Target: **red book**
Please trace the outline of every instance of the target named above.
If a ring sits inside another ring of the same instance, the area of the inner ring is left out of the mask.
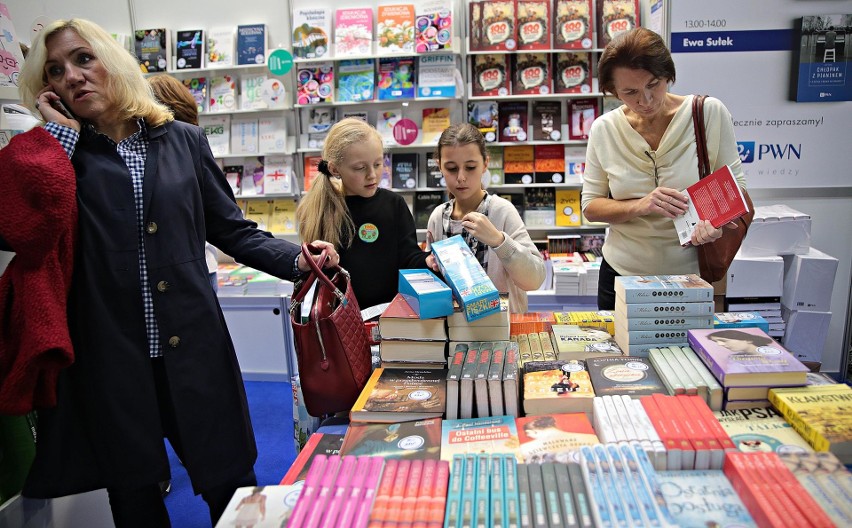
[[[687,188],[684,192],[689,198],[689,209],[682,215],[673,219],[681,245],[685,246],[689,244],[696,225],[701,220],[709,220],[714,227],[719,228],[747,213],[749,210],[741,189],[729,167],[726,165]]]
[[[685,431],[681,424],[681,418],[673,406],[674,402],[668,402],[667,400],[675,397],[656,393],[652,395],[660,410],[661,421],[665,422],[672,437],[678,445],[681,453],[681,464],[679,468],[667,468],[670,469],[693,469],[695,462],[695,449],[687,436]]]
[[[786,526],[780,515],[780,510],[776,510],[774,505],[769,499],[770,492],[761,484],[755,471],[748,459],[754,453],[742,453],[738,452],[728,454],[723,468],[724,473],[728,477],[737,493],[753,518],[760,527],[780,528]]]
[[[681,446],[675,439],[672,432],[663,417],[659,406],[652,396],[646,396],[639,399],[649,419],[666,450],[666,465],[664,469],[669,470],[678,470],[682,469]]]
[[[411,524],[415,519],[414,514],[419,496],[423,478],[424,460],[412,460],[404,492],[404,495],[400,502],[400,513],[397,520],[400,524]]]
[[[697,424],[691,405],[687,408],[681,398],[674,396],[667,396],[666,400],[673,411],[684,433],[694,449],[695,455],[694,464],[692,469],[701,470],[706,470],[710,469],[711,457],[711,452],[705,438],[701,433]]]
[[[761,454],[765,455],[763,461],[778,481],[792,503],[808,518],[810,523],[819,527],[828,527],[834,525],[832,521],[823,509],[805,489],[792,472],[775,452]]]
[[[737,452],[738,449],[731,439],[727,432],[715,416],[712,411],[707,405],[705,400],[700,396],[686,396],[693,401],[694,408],[704,416],[704,422],[709,428],[715,438],[719,443],[720,447],[726,452]]]
[[[549,94],[553,92],[549,53],[517,53],[512,56],[512,95],[527,94]]]
[[[693,396],[684,395],[677,397],[692,420],[696,430],[705,443],[710,452],[710,469],[721,469],[724,459],[724,450],[721,445],[712,429],[707,416],[700,407],[701,406],[709,410],[703,398],[697,395]],[[718,423],[714,416],[709,417]]]
[[[397,471],[400,461],[395,459],[391,459],[386,461],[384,469],[375,494],[375,500],[370,515],[370,526],[375,522],[380,526],[387,513],[387,507],[392,493]]]
[[[517,0],[518,50],[530,50],[537,49],[546,50],[551,48],[551,0]]]
[[[425,528],[427,525],[432,496],[434,489],[438,461],[433,459],[423,460],[423,466],[420,481],[419,489],[416,490],[416,498],[414,506],[412,509],[414,522],[413,528]]]
[[[753,455],[745,459],[747,464],[751,464],[754,469],[756,477],[761,481],[766,490],[768,490],[769,499],[776,511],[782,515],[788,526],[794,526],[797,528],[802,528],[812,526],[808,521],[806,517],[786,495],[784,489],[775,475],[775,471],[770,469],[770,465],[766,461],[767,455],[777,456],[776,452],[770,453],[759,452],[750,454]]]
[[[379,329],[382,339],[409,339],[446,340],[445,317],[425,319],[420,319],[419,314],[406,301],[402,294],[398,293],[384,310],[379,318]]]
[[[592,12],[593,4],[592,0],[556,0],[554,4],[554,49],[588,49],[592,47],[592,22],[593,16]]]
[[[443,526],[450,473],[449,461],[439,460],[437,463],[435,478],[435,484],[433,489],[431,503],[428,518],[429,526]]]
[[[413,461],[404,459],[399,461],[387,504],[384,515],[383,520],[386,526],[389,521],[393,523],[399,523],[401,512],[404,496],[405,498],[406,487],[411,470]]]
[[[487,96],[500,96],[509,95],[511,87],[509,69],[509,54],[503,54],[497,55],[491,54],[485,55],[474,55],[473,63],[472,96],[476,97]]]

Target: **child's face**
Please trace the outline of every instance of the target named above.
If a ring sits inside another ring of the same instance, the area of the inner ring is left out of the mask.
[[[345,150],[342,163],[338,166],[332,167],[333,174],[340,177],[347,196],[354,196],[371,197],[376,193],[381,176],[383,161],[383,150],[381,142],[376,138],[372,137],[365,141],[353,144]]]
[[[478,194],[482,190],[481,178],[486,169],[487,159],[483,159],[482,155],[477,144],[471,143],[466,145],[456,146],[445,146],[441,148],[440,170],[445,178],[448,190],[460,201]]]

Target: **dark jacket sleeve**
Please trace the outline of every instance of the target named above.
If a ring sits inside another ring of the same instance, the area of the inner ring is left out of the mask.
[[[271,233],[258,229],[255,222],[245,219],[235,200],[224,174],[215,161],[207,140],[201,128],[197,128],[200,156],[207,241],[231,256],[237,261],[259,270],[287,280],[295,279],[293,272],[295,258],[300,253],[300,247],[292,242],[274,238]]]
[[[405,202],[400,196],[394,195],[397,199],[397,217],[399,224],[398,237],[398,260],[400,269],[426,268],[426,259],[430,253],[424,252],[419,246],[417,242],[416,228],[412,214]]]
[[[0,235],[0,251],[13,251],[13,250],[4,239]]]

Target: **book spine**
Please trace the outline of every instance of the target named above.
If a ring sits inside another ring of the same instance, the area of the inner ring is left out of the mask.
[[[341,457],[340,466],[335,479],[332,484],[333,488],[328,504],[320,526],[323,528],[330,528],[336,526],[338,521],[338,516],[345,503],[357,461],[356,457],[350,455]]]
[[[528,464],[527,467],[530,492],[532,526],[535,528],[548,528],[548,523],[546,501],[542,474],[541,469],[541,464]]]
[[[684,394],[685,390],[683,385],[677,377],[673,369],[661,354],[660,348],[650,348],[648,358],[660,376],[667,390],[670,395]]]
[[[630,515],[617,492],[618,488],[612,464],[607,456],[606,449],[603,444],[595,444],[592,448],[593,455],[604,484],[604,492],[610,507],[613,513],[615,522],[617,526],[630,526]]]
[[[542,353],[544,357],[545,361],[551,360],[554,361],[558,359],[557,355],[555,351],[550,332],[539,332],[539,337],[541,345]]]
[[[721,411],[723,403],[723,391],[721,386],[714,376],[707,368],[690,347],[681,347],[681,352],[686,359],[690,362],[708,387],[708,399],[707,403],[712,411]]]
[[[318,454],[314,458],[308,471],[301,493],[288,523],[288,527],[296,527],[303,526],[312,506],[323,476],[328,462],[328,457],[323,454]]]
[[[611,508],[605,490],[607,484],[601,475],[592,450],[590,446],[582,446],[580,450],[581,454],[581,460],[584,482],[589,493],[590,504],[593,520],[593,525],[599,527],[609,527],[616,526]]]
[[[504,458],[500,455],[492,455],[489,460],[491,485],[490,486],[490,505],[491,517],[491,526],[503,528],[506,526],[506,490],[504,470]]]
[[[504,524],[506,528],[520,528],[521,524],[520,515],[520,501],[518,491],[518,466],[516,458],[512,455],[501,455],[503,461],[504,483],[505,502],[504,515]]]
[[[772,476],[778,483],[789,499],[791,504],[795,506],[803,517],[814,526],[823,527],[833,526],[833,522],[822,508],[800,483],[793,474],[784,464],[777,454],[773,453],[762,453],[762,462]]]
[[[673,416],[681,430],[683,435],[689,443],[694,454],[691,467],[687,469],[704,470],[710,469],[710,453],[705,441],[700,436],[691,418],[683,406],[679,397],[669,396],[664,399],[665,403],[664,405]]]
[[[365,484],[371,466],[374,462],[374,458],[367,456],[359,456],[354,470],[352,476],[348,493],[346,495],[345,503],[339,514],[338,519],[355,521],[358,507],[364,493]]]
[[[577,513],[578,525],[582,528],[589,528],[593,526],[592,512],[592,508],[587,488],[583,478],[582,471],[580,463],[570,460],[567,464],[569,478],[573,492],[574,503]]]
[[[663,419],[661,410],[652,396],[647,396],[640,399],[642,405],[650,421],[663,444],[666,450],[665,470],[677,470],[682,469],[681,460],[681,447],[674,437],[674,432],[669,430],[669,426],[667,421]]]
[[[731,453],[727,455],[723,471],[753,518],[760,527],[766,527],[778,528],[786,526],[781,517],[781,510],[776,510],[774,505],[770,502],[769,493],[759,481],[757,476],[749,466],[748,459],[752,454],[740,453]]]
[[[693,379],[679,361],[674,356],[673,350],[680,347],[660,347],[659,352],[662,361],[666,363],[674,376],[679,382],[682,389],[674,394],[697,394],[697,386]]]
[[[485,527],[490,526],[491,513],[490,502],[490,495],[491,489],[489,455],[481,454],[478,457],[475,490],[474,515],[472,525],[477,527],[481,526]]]
[[[638,526],[646,524],[639,508],[639,503],[634,494],[630,485],[627,474],[625,470],[625,464],[616,445],[612,444],[607,444],[605,449],[607,458],[618,490],[618,498],[621,502],[622,507],[627,514],[628,520],[633,526]]]
[[[420,528],[425,528],[428,519],[433,495],[436,482],[437,461],[433,459],[423,460],[422,470],[419,488],[414,490],[415,496],[415,505],[411,508],[412,514],[412,522],[423,524]],[[408,483],[411,484],[411,478]]]
[[[681,396],[680,402],[689,417],[693,423],[695,429],[704,441],[710,453],[710,465],[709,469],[721,470],[724,458],[725,451],[708,422],[708,417],[704,410],[710,411],[704,400],[697,396]],[[711,412],[710,416],[715,421]]]
[[[559,505],[563,514],[565,527],[578,527],[580,522],[577,515],[577,512],[573,497],[573,491],[571,485],[568,465],[563,463],[554,463],[553,468],[555,475]]]
[[[675,363],[689,381],[689,388],[686,392],[690,395],[700,394],[707,401],[708,389],[707,385],[701,377],[699,373],[686,358],[682,351],[684,347],[678,346],[669,346],[666,358],[671,358],[670,362]]]
[[[778,456],[773,453],[752,453],[753,455],[745,459],[747,467],[751,470],[751,474],[760,482],[774,511],[779,514],[786,526],[799,528],[812,526],[786,494],[784,490],[773,474],[769,467],[765,463],[765,455]]]
[[[595,397],[593,400],[593,406],[594,428],[600,440],[605,443],[618,441],[617,440],[615,432],[607,414],[603,397]]]
[[[676,406],[675,397],[658,394],[651,395],[661,412],[661,419],[664,421],[671,432],[681,452],[681,464],[680,469],[694,469],[696,451],[685,428],[685,424],[683,420],[682,409]]]
[[[372,510],[369,515],[370,526],[374,526],[377,523],[382,523],[387,515],[388,505],[392,495],[394,484],[397,478],[397,474],[400,461],[395,459],[391,459],[386,462],[382,476],[375,494],[375,501]]]
[[[624,304],[625,310],[617,315],[623,315],[628,318],[635,317],[653,317],[674,315],[687,317],[708,316],[712,316],[714,312],[714,302],[680,302],[676,303],[638,303]]]
[[[648,436],[653,448],[654,455],[653,457],[655,470],[666,470],[667,454],[665,444],[662,442],[647,413],[644,406],[640,400],[632,400],[633,406],[636,412],[634,416],[642,426]]]
[[[639,436],[634,427],[633,426],[631,419],[621,395],[616,396],[609,396],[613,403],[614,408],[617,415],[617,419],[625,433],[626,439],[628,442],[639,441]]]
[[[678,316],[671,315],[667,316],[643,317],[633,317],[627,318],[623,324],[626,325],[626,330],[631,331],[656,330],[682,330],[712,328],[713,324],[712,316]]]
[[[604,403],[604,407],[609,421],[612,426],[617,442],[627,442],[628,438],[617,413],[614,403],[613,396],[607,395],[602,397]]]
[[[307,462],[311,457],[312,454],[316,449],[324,433],[313,433],[299,452],[297,457],[278,485],[290,485],[295,483],[297,477],[301,473]]]
[[[451,528],[455,528],[460,525],[461,517],[461,509],[462,489],[465,472],[465,456],[460,454],[455,454],[451,462],[451,469],[447,492],[447,496],[444,520],[444,526]]]
[[[621,395],[621,405],[624,407],[626,415],[635,433],[641,447],[650,457],[654,457],[654,448],[650,436],[638,413],[637,409],[634,405],[634,401],[630,395]]]
[[[400,504],[399,511],[395,520],[398,524],[411,524],[414,520],[414,513],[420,492],[421,486],[425,486],[423,480],[424,460],[415,459],[411,460],[409,473],[404,488],[404,493],[401,499],[397,499],[395,503]],[[430,493],[427,487],[425,493]]]
[[[352,524],[353,528],[363,528],[368,525],[371,511],[373,507],[380,481],[383,475],[383,470],[385,470],[385,462],[383,458],[379,457],[370,457],[371,459],[368,471],[364,481],[362,497]]]
[[[694,337],[692,333],[688,333],[688,343],[696,355],[719,382],[721,385],[725,386],[725,374],[721,367],[704,348],[702,344]]]
[[[516,464],[517,471],[519,506],[519,525],[525,528],[533,526],[533,515],[529,477],[529,464]]]
[[[540,465],[542,479],[547,520],[547,525],[552,528],[555,527],[561,527],[565,526],[558,487],[555,467],[555,463],[551,462],[547,462]]]
[[[636,449],[632,446],[622,445],[618,447],[621,457],[624,462],[624,471],[638,506],[644,517],[643,525],[654,526],[660,526],[661,522],[647,484],[640,469],[636,456]]]
[[[470,527],[475,526],[475,503],[476,481],[478,474],[478,457],[475,455],[465,455],[464,474],[462,485],[460,521],[458,527]]]
[[[319,526],[322,519],[326,511],[326,506],[332,494],[334,484],[340,465],[341,457],[338,455],[333,455],[328,457],[324,472],[316,495],[306,520],[305,526]]]

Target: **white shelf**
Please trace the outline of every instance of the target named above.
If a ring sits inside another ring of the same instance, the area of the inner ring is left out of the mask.
[[[280,112],[286,110],[292,110],[292,106],[288,103],[283,106],[272,108],[244,109],[240,109],[227,111],[211,112],[203,112],[199,113],[199,117],[223,115],[253,114],[260,113]]]
[[[534,140],[532,141],[524,141],[496,142],[486,143],[486,146],[504,147],[509,146],[526,146],[549,145],[573,145],[578,146],[587,144],[587,140],[564,140],[556,141]]]
[[[431,97],[423,98],[419,97],[402,99],[376,100],[355,101],[337,102],[326,102],[306,104],[294,104],[295,108],[325,107],[330,106],[343,106],[395,104],[403,104],[415,102],[422,103],[422,102],[461,101],[462,97],[459,96],[455,97]]]
[[[542,183],[520,184],[491,184],[488,186],[488,190],[499,189],[507,189],[509,190],[514,189],[537,188],[581,188],[583,183],[577,182],[565,182],[563,183]]]
[[[598,231],[604,230],[609,226],[602,226],[586,225],[566,227],[564,226],[540,226],[525,224],[527,231],[543,232],[542,231],[565,233],[563,232],[587,231],[591,230]]]
[[[243,154],[214,154],[214,158],[219,159],[255,157],[290,155],[294,154],[296,141],[294,136],[288,136],[286,149],[282,152],[263,152]]]
[[[267,69],[266,63],[262,64],[242,65],[223,66],[219,67],[214,66],[210,66],[203,68],[171,69],[170,67],[166,72],[151,72],[145,75],[155,75],[161,73],[166,73],[175,75],[184,74],[208,73],[234,71],[249,71],[263,69]]]
[[[299,195],[292,193],[278,193],[274,194],[250,195],[245,196],[241,195],[236,195],[234,199],[248,199],[246,200],[255,199],[278,199],[282,198],[297,199]]]
[[[19,95],[18,88],[13,86],[0,86],[0,100],[19,101]]]
[[[465,37],[465,49],[467,55],[503,54],[534,53],[601,53],[605,50],[601,48],[563,49],[557,49],[553,48],[545,49],[517,50],[519,49],[507,50],[486,50],[482,51],[470,49],[469,41],[469,37]]]
[[[461,54],[460,38],[456,35],[451,36],[451,48],[447,49],[420,53],[416,52],[402,52],[390,53],[392,52],[380,53],[374,52],[369,54],[345,56],[336,56],[332,48],[329,54],[318,58],[294,58],[294,64],[303,64],[327,62],[334,62],[344,60],[352,60],[375,59],[394,57],[412,57],[442,55],[457,55]],[[377,42],[373,41],[371,48],[377,50]]]
[[[591,92],[587,93],[560,93],[538,94],[501,95],[493,96],[476,96],[470,95],[468,98],[469,101],[487,100],[497,100],[501,101],[510,100],[565,99],[588,98],[599,98],[605,95],[601,92]],[[471,93],[468,86],[469,92]]]

